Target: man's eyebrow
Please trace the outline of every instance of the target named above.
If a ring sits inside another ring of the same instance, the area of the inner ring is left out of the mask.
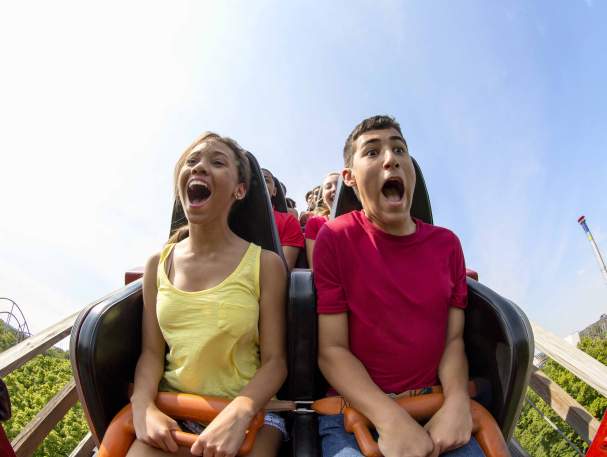
[[[376,138],[372,138],[364,142],[361,146],[361,147],[365,147],[367,145],[372,143],[376,143],[380,142],[380,140]]]
[[[209,154],[215,155],[220,154],[226,157],[228,157],[228,156],[225,152],[218,149],[213,150],[209,151]],[[188,156],[188,158],[193,156],[197,154],[202,154],[203,152],[203,148],[198,148],[193,150],[192,150]]]
[[[391,140],[396,140],[402,142],[404,144],[406,144],[404,140],[401,136],[395,135],[388,138]]]

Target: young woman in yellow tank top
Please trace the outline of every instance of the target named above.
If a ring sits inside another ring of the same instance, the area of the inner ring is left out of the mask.
[[[213,134],[204,134],[182,154],[175,168],[175,194],[182,204],[188,223],[174,235],[161,252],[151,257],[146,265],[143,282],[144,301],[142,351],[136,368],[134,393],[131,399],[137,438],[127,456],[202,455],[206,457],[230,457],[236,455],[251,419],[276,393],[286,378],[284,306],[286,289],[286,273],[280,257],[238,237],[229,229],[228,218],[231,207],[245,196],[250,178],[250,166],[244,152],[233,140]],[[233,398],[230,404],[204,429],[191,449],[179,448],[169,432],[180,427],[175,421],[158,410],[153,402],[159,390],[174,391]],[[284,423],[280,417],[268,414],[250,456],[276,456],[284,431]]]

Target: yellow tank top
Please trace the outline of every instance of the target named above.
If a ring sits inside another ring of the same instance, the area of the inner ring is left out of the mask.
[[[166,358],[165,371],[159,389],[233,398],[248,384],[260,366],[258,321],[259,317],[259,299],[260,295],[259,278],[261,247],[251,243],[236,269],[217,286],[201,291],[194,292],[182,291],[173,286],[166,274],[165,262],[175,244],[167,244],[161,252],[157,275],[158,288],[156,310],[159,326],[169,349]]]

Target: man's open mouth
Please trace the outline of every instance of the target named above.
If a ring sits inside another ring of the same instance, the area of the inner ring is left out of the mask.
[[[200,181],[191,181],[187,187],[187,194],[189,202],[194,206],[198,206],[203,204],[211,195],[211,191],[206,184]]]
[[[382,187],[381,191],[388,201],[393,202],[400,202],[404,195],[404,184],[401,178],[393,177],[386,180]]]

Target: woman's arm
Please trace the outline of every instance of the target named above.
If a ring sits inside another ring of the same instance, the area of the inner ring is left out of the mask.
[[[306,238],[305,241],[305,246],[308,264],[309,268],[313,270],[313,252],[314,248],[315,240]]]
[[[283,252],[289,271],[291,271],[295,266],[300,249],[299,247],[284,245],[282,248]]]
[[[255,414],[262,409],[277,392],[284,382],[287,372],[286,360],[285,309],[287,276],[282,259],[275,253],[263,250],[261,256],[260,279],[260,318],[259,322],[261,366],[255,375],[239,394],[213,421],[204,431],[191,449],[192,454],[201,455],[206,450],[211,455],[221,451],[222,455],[231,456],[235,455],[245,436],[245,431]]]
[[[138,360],[135,373],[134,392],[131,398],[136,434],[138,439],[166,451],[175,452],[178,448],[169,431],[178,429],[176,422],[158,410],[154,402],[156,396],[158,392],[158,385],[164,370],[164,361],[165,341],[160,330],[156,314],[157,285],[156,285],[159,256],[158,254],[151,257],[146,264],[143,279],[143,297],[144,303],[142,321],[142,350]]]
[[[263,250],[261,257],[260,286],[260,320],[259,325],[261,366],[252,380],[241,392],[238,398],[243,397],[248,398],[251,403],[251,410],[253,414],[262,409],[267,403],[278,391],[284,382],[287,374],[286,353],[286,329],[285,314],[287,277],[283,262],[278,255],[270,251]]]

